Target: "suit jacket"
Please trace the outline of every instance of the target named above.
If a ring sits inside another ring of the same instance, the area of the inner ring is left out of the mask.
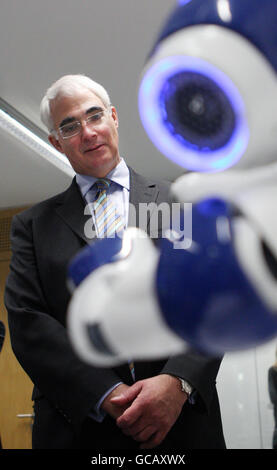
[[[132,439],[123,435],[112,418],[106,416],[101,424],[88,417],[93,407],[109,388],[120,380],[131,386],[132,381],[128,365],[124,364],[113,368],[98,368],[85,363],[77,357],[69,341],[66,328],[66,315],[70,294],[67,288],[67,265],[74,255],[91,240],[85,239],[84,226],[89,216],[84,214],[85,203],[74,178],[70,187],[64,192],[36,205],[14,217],[12,228],[12,256],[5,294],[5,302],[8,312],[12,347],[17,358],[35,385],[33,395],[35,416],[33,428],[33,448],[67,448],[116,449],[137,448],[138,444]],[[162,444],[162,448],[223,448],[224,444],[219,407],[215,384],[220,359],[210,359],[191,351],[183,355],[159,361],[146,361],[135,363],[136,380],[147,378],[162,373],[169,373],[187,379],[197,390],[196,405],[185,404],[182,413]],[[161,202],[169,201],[168,187],[143,178],[130,169],[130,202],[136,206],[140,203]]]

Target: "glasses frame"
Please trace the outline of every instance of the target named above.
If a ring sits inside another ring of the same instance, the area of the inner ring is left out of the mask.
[[[90,120],[92,117],[100,114],[103,116],[108,113],[112,115],[112,106],[111,104],[108,108],[104,108],[98,111],[86,118],[84,114],[83,118],[72,121],[72,123],[65,124],[65,125],[58,128],[58,131],[54,130],[53,129],[52,134],[54,134],[56,138],[58,138],[58,134],[63,140],[67,140],[80,134],[82,127],[82,122],[85,122],[86,125],[91,125],[92,123]],[[73,124],[78,124],[78,130],[73,134],[69,136],[64,136],[61,131],[66,125]],[[98,121],[95,125],[95,127],[100,124],[99,123]]]

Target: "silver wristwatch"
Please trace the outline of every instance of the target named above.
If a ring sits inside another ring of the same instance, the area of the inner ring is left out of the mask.
[[[186,393],[188,396],[188,398],[191,394],[193,390],[193,388],[188,382],[183,379],[179,377],[178,378],[180,382],[181,386],[181,388],[182,392]]]

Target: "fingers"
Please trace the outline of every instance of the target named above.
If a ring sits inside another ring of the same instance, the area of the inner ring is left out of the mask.
[[[124,434],[131,437],[136,441],[142,443],[141,448],[149,449],[159,445],[161,441],[164,437],[162,434],[157,432],[157,427],[154,425],[145,425],[142,419],[139,419],[132,425],[125,427],[122,426],[121,429]]]
[[[115,404],[126,407],[125,411],[117,418],[116,423],[123,433],[131,437],[135,440],[141,443],[141,448],[148,449],[154,448],[160,444],[178,417],[183,405],[183,396],[179,400],[179,390],[176,386],[176,382],[174,377],[163,375],[147,379],[137,382],[126,390],[125,390],[116,398],[111,400]],[[176,398],[176,389],[178,393]]]
[[[119,395],[111,399],[111,402],[119,406],[122,406],[133,401],[137,396],[140,393],[142,386],[139,381],[135,383],[135,384],[131,386],[126,390]]]
[[[142,443],[140,446],[141,449],[151,449],[156,447],[164,440],[165,436],[163,433],[158,431],[150,437],[147,441]]]
[[[157,426],[153,425],[144,425],[142,420],[138,420],[134,425],[126,428],[121,428],[122,432],[126,435],[130,436],[136,441],[141,443],[140,448],[143,449],[151,449],[156,447],[162,442],[165,437],[166,433],[157,430]]]
[[[129,436],[131,436],[136,440],[140,440],[140,434],[147,434],[147,439],[150,435],[149,433],[151,428],[152,432],[152,433],[156,431],[155,430],[153,426],[148,424],[147,422],[146,424],[141,416],[140,418],[136,420],[132,423],[129,421],[125,423],[120,424],[119,426],[123,433]],[[119,418],[118,421],[120,421]]]
[[[136,423],[138,424],[142,414],[142,410],[140,404],[135,401],[134,401],[117,420],[117,423],[118,427],[125,431],[132,428],[135,424]]]
[[[128,386],[124,384],[118,384],[106,397],[101,405],[101,407],[105,412],[109,414],[115,419],[117,419],[125,410],[127,406],[125,405],[116,405],[118,404],[112,402],[112,400],[117,394],[120,395],[126,390],[128,389]]]
[[[158,429],[157,424],[149,423],[139,407],[138,406],[136,412],[130,413],[131,408],[128,408],[117,420],[117,424],[125,435],[132,437],[136,441],[141,443],[141,449],[150,449],[155,447],[161,443],[167,433],[162,431],[164,430]],[[132,406],[134,409],[134,404]]]
[[[156,429],[155,427],[150,425],[151,426],[148,426],[139,432],[134,435],[133,438],[135,440],[138,442],[145,443],[156,433]]]

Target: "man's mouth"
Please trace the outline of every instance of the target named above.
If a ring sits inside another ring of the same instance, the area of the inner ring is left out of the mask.
[[[93,152],[101,148],[104,144],[98,144],[100,145],[96,145],[92,147],[90,147],[85,150],[84,149],[84,153]]]

